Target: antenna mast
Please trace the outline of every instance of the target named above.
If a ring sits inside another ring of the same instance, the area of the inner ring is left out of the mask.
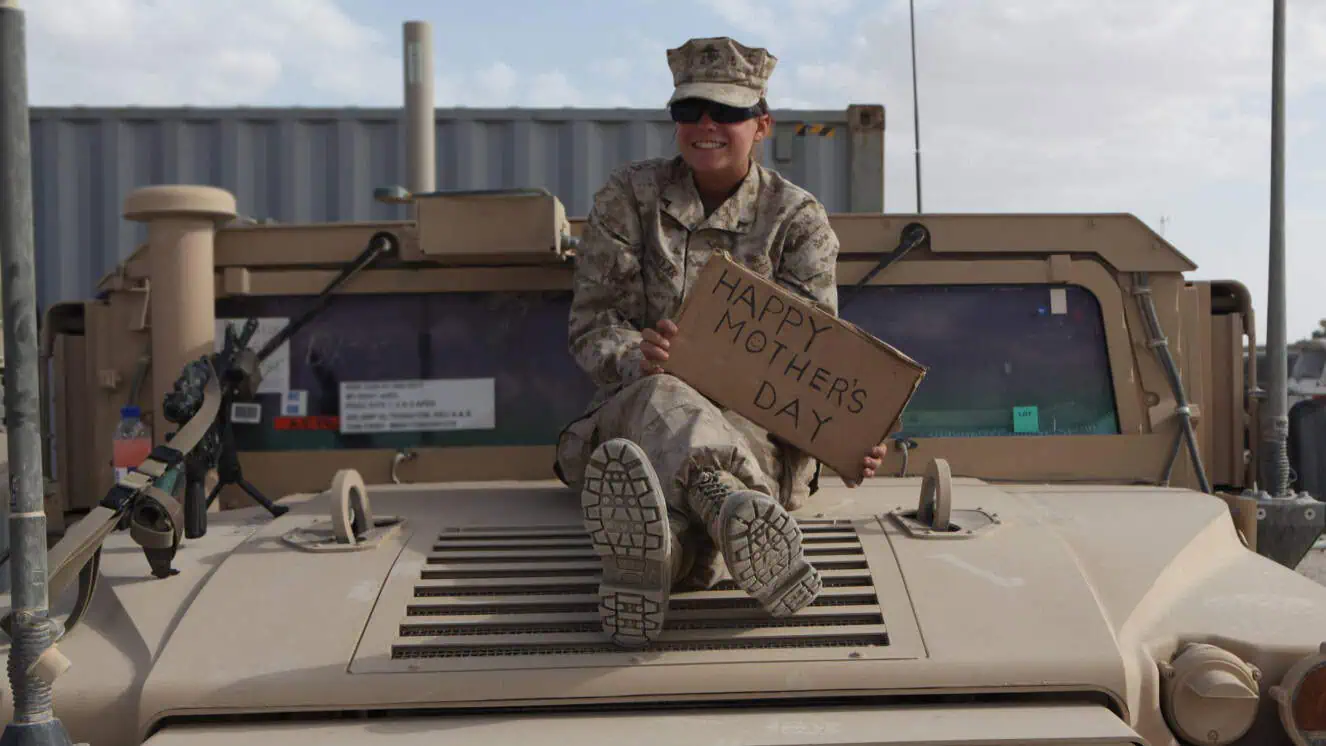
[[[1287,369],[1284,203],[1285,191],[1285,66],[1286,0],[1273,0],[1270,236],[1268,277],[1267,354],[1268,367],[1267,416],[1261,424],[1271,426],[1262,436],[1268,448],[1264,464],[1258,464],[1257,526],[1256,551],[1290,568],[1296,568],[1326,526],[1326,513],[1321,503],[1306,492],[1295,494],[1290,477]]]
[[[1289,463],[1287,451],[1288,430],[1285,260],[1284,223],[1285,210],[1284,205],[1285,57],[1285,0],[1274,0],[1272,62],[1271,176],[1270,184],[1271,196],[1267,326],[1268,400],[1271,431],[1268,436],[1275,481],[1266,490],[1276,497],[1289,496]]]
[[[922,214],[922,184],[919,115],[919,103],[917,79],[915,28],[914,0],[909,0],[913,94],[914,134],[914,145],[917,213]]]
[[[0,282],[3,288],[5,370],[3,396],[7,429],[10,497],[7,509],[11,609],[8,675],[13,697],[13,716],[0,735],[2,746],[66,746],[72,742],[54,711],[52,681],[70,665],[55,647],[59,629],[49,615],[46,521],[44,507],[34,254],[34,229],[25,17],[16,0],[0,0]]]

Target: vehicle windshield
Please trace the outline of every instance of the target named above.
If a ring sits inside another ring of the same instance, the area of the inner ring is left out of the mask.
[[[440,446],[525,446],[554,444],[563,426],[583,412],[594,391],[591,382],[575,365],[567,349],[568,292],[537,292],[346,295],[291,340],[288,349],[265,374],[270,393],[260,395],[260,421],[235,425],[240,449],[261,451],[336,448],[398,448]],[[869,286],[845,309],[843,316],[930,368],[903,419],[905,435],[919,437],[1106,434],[1119,432],[1100,310],[1094,296],[1079,287],[1060,288],[1061,302],[1052,303],[1050,286],[973,285],[969,286]],[[342,381],[419,381],[431,379],[491,380],[496,413],[492,428],[469,429],[444,424],[428,432],[338,432]],[[257,317],[280,323],[308,307],[304,297],[251,296],[221,299],[217,305],[218,318]]]
[[[1305,379],[1313,381],[1317,381],[1322,378],[1323,370],[1326,366],[1326,349],[1314,346],[1301,349],[1296,357],[1289,377],[1295,379]]]
[[[870,286],[847,306],[842,315],[930,369],[904,414],[902,434],[915,437],[962,437],[1027,435],[1116,434],[1119,429],[1103,324],[1098,302],[1090,292],[1080,287],[1058,288],[1060,303],[1052,302],[1051,287],[1043,285],[970,285],[962,286]]]

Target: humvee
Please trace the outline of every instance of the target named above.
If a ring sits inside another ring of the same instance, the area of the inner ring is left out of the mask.
[[[1291,402],[1326,398],[1326,320],[1321,320],[1319,329],[1313,331],[1310,339],[1303,340],[1294,346],[1294,356],[1289,367],[1288,392]]]
[[[843,317],[928,366],[879,476],[852,490],[827,468],[798,519],[826,588],[815,604],[786,619],[764,615],[732,584],[674,595],[663,638],[642,650],[617,649],[599,629],[597,567],[573,492],[553,475],[553,443],[592,392],[565,347],[575,244],[583,226],[547,191],[403,194],[408,221],[263,225],[237,219],[234,196],[215,187],[150,186],[127,197],[124,218],[147,223],[147,241],[105,278],[95,299],[53,306],[44,317],[53,504],[79,512],[50,553],[51,607],[64,629],[41,668],[54,682],[55,711],[72,738],[98,746],[375,743],[892,744],[897,743],[1306,744],[1326,739],[1326,589],[1259,551],[1256,467],[1261,440],[1257,412],[1254,307],[1240,282],[1191,280],[1194,263],[1132,215],[835,214]],[[203,410],[178,404],[204,387],[217,423],[215,475],[168,473],[155,460],[116,482],[110,437],[125,405],[141,406],[163,460]],[[145,507],[114,519],[115,500],[137,490]],[[219,349],[210,378],[186,375]],[[228,362],[244,359],[245,375],[227,378]],[[1294,510],[1320,511],[1317,500],[1296,498]]]

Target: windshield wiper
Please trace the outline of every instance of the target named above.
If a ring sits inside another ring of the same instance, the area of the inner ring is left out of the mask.
[[[878,274],[892,264],[905,256],[923,243],[928,245],[930,241],[930,234],[928,230],[923,224],[914,222],[905,226],[901,232],[898,246],[891,252],[881,257],[877,264],[848,290],[846,300],[840,300],[839,311],[840,317],[843,309],[859,296],[864,287]]]

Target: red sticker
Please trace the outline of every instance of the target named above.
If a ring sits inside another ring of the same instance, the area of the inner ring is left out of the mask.
[[[310,431],[335,431],[339,429],[339,416],[306,416],[302,417],[274,417],[272,426],[277,430],[289,431],[293,430]]]

